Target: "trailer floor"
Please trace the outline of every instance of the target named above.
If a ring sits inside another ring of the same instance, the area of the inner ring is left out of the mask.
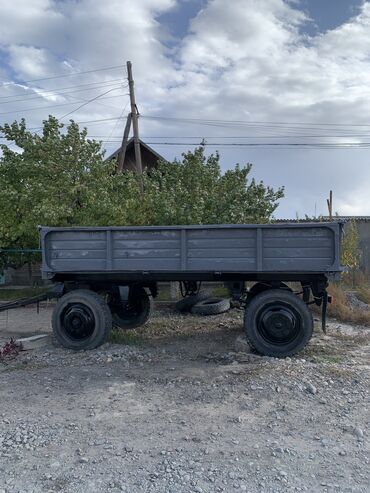
[[[148,326],[120,338],[115,332],[114,338],[129,345],[109,343],[95,351],[75,353],[51,345],[31,352],[24,352],[12,360],[0,364],[0,493],[53,492],[79,493],[118,492],[137,493],[228,492],[368,492],[370,483],[370,329],[330,322],[327,336],[317,333],[306,350],[297,357],[279,360],[236,351],[235,341],[242,333],[240,311],[207,318],[174,315],[170,308],[162,306]],[[0,326],[2,338],[49,329],[51,308],[41,308],[39,316],[30,307],[10,312],[6,331]]]

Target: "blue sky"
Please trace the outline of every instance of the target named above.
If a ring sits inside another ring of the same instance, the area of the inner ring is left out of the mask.
[[[343,214],[370,214],[368,195],[370,149],[366,148],[368,117],[370,113],[370,65],[368,47],[370,36],[370,1],[353,0],[197,0],[36,0],[0,1],[0,121],[5,122],[24,117],[31,128],[37,128],[50,112],[59,118],[68,113],[78,122],[88,122],[89,135],[102,141],[109,154],[119,145],[128,109],[128,101],[124,63],[132,59],[139,108],[141,114],[140,129],[142,137],[169,160],[206,138],[208,152],[220,151],[223,169],[239,163],[253,162],[253,176],[275,187],[285,185],[287,193],[276,214],[281,218],[325,213],[327,194],[333,188],[335,210]],[[109,90],[109,94],[81,107],[84,103]],[[245,143],[274,145],[246,147]],[[117,67],[108,70],[93,72],[97,68]],[[163,145],[179,141],[180,145]],[[306,144],[296,149],[293,144]]]
[[[358,13],[361,5],[363,4],[362,0],[300,0],[300,5],[310,16],[313,22],[306,27],[307,32],[311,34],[316,34],[316,32],[324,32],[339,26]]]
[[[300,8],[307,13],[313,22],[308,22],[303,26],[302,31],[307,34],[312,35],[338,27],[352,17],[357,14],[362,4],[362,0],[299,0]],[[158,21],[166,27],[174,38],[172,44],[186,35],[189,27],[190,20],[196,16],[200,9],[206,7],[207,0],[184,0],[177,5],[174,9],[159,16]]]

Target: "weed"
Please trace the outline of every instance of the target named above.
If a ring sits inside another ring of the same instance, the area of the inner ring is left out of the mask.
[[[126,330],[115,328],[111,330],[109,337],[109,341],[113,344],[132,345],[138,345],[143,342],[143,338],[134,331],[130,330]]]
[[[36,296],[45,293],[49,288],[42,287],[38,288],[33,288],[17,288],[13,289],[3,288],[0,289],[0,299],[3,301],[10,301],[25,298]]]
[[[17,343],[15,340],[11,339],[10,341],[6,343],[1,347],[0,348],[0,361],[4,361],[8,360],[13,359],[18,355],[21,349],[21,344]]]
[[[370,311],[363,310],[356,308],[352,307],[349,303],[347,298],[345,289],[342,284],[336,283],[330,284],[329,291],[330,295],[334,298],[332,303],[328,305],[328,315],[337,319],[341,321],[346,322],[370,326]]]
[[[359,300],[367,304],[370,304],[370,287],[368,284],[364,284],[359,287],[356,292],[356,295]]]

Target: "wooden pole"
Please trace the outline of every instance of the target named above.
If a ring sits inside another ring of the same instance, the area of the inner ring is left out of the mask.
[[[123,169],[126,151],[127,148],[128,138],[131,126],[132,117],[130,112],[127,117],[127,119],[124,131],[121,147],[118,158],[117,171],[118,173],[122,173]]]
[[[329,220],[332,221],[333,219],[333,194],[332,190],[330,190],[329,199],[327,199],[327,203],[329,215]]]
[[[142,165],[140,143],[139,137],[138,118],[138,112],[135,100],[134,86],[134,82],[132,76],[132,63],[129,61],[127,61],[127,71],[128,75],[129,89],[131,108],[131,114],[133,126],[134,142],[135,156],[137,172],[141,175],[143,170],[142,169]]]

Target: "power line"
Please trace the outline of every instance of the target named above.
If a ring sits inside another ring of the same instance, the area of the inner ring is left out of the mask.
[[[60,121],[64,118],[74,113],[83,107],[92,102],[111,92],[115,90],[117,90],[117,88],[113,88],[99,95],[94,97],[87,101],[82,104],[75,109],[58,118]]]
[[[263,143],[225,143],[223,142],[213,143],[191,142],[150,142],[145,142],[149,145],[168,146],[197,146],[204,145],[208,147],[285,147],[316,148],[328,148],[326,149],[335,148],[370,148],[370,142],[359,143],[355,142],[333,143],[315,143],[295,142],[273,143],[269,142]],[[122,141],[116,138],[109,141],[112,143],[118,143]],[[91,138],[105,138],[102,136],[88,135]]]
[[[65,103],[54,105],[44,106],[28,108],[20,110],[16,110],[7,112],[4,112],[0,113],[0,115],[5,115],[17,113],[22,113],[32,111],[47,109],[65,106],[75,104],[76,102],[67,102],[69,103]],[[117,95],[115,96],[110,96],[106,98],[101,98],[104,99],[109,99],[118,97],[122,97],[122,95]],[[87,101],[81,100],[77,102],[80,102],[86,103],[91,102],[91,100]],[[113,90],[120,89],[118,88],[114,88],[103,94],[105,94]],[[94,99],[92,100],[96,99],[98,98],[92,98]]]
[[[350,127],[370,127],[370,124],[337,123],[332,123],[304,122],[296,122],[262,121],[224,120],[208,119],[183,118],[177,117],[155,116],[139,115],[145,119],[151,119],[166,120],[186,122],[203,123],[215,123],[219,124],[242,125],[263,125],[282,126],[299,125],[304,126],[308,125],[317,126]]]
[[[292,139],[293,135],[279,135],[275,136],[267,135],[259,136],[261,135],[237,136],[201,136],[203,137],[195,136],[183,136],[180,135],[176,136],[142,136],[142,139],[208,139]],[[323,135],[319,134],[315,135],[296,135],[293,137],[302,138],[311,138],[315,139],[322,138],[331,139],[349,137],[356,138],[369,137],[369,134],[365,134],[331,135]],[[90,137],[102,138],[106,138],[106,135],[93,135]],[[121,136],[113,136],[113,138],[118,138]]]
[[[203,144],[200,142],[195,143],[183,142],[147,142],[148,145],[181,146],[198,146],[202,145],[216,147],[214,146],[225,147],[279,147],[283,146],[296,147],[307,148],[305,147],[326,148],[366,148],[370,147],[370,142],[359,143],[353,142],[347,142],[338,144],[336,143],[331,144],[331,143],[273,143],[207,143]]]
[[[111,138],[117,127],[120,119],[122,119],[125,111],[129,103],[129,101],[127,101],[126,104],[122,110],[120,117],[116,120],[115,124],[112,128],[112,129],[109,135],[102,143],[102,147],[104,147],[109,144],[109,143],[111,140]],[[102,138],[104,138],[103,136]]]
[[[24,96],[29,96],[22,99],[18,99],[6,101],[2,102],[2,104],[8,104],[20,102],[29,101],[42,98],[54,96],[62,96],[78,92],[91,91],[102,88],[116,85],[120,82],[113,83],[113,82],[108,84],[104,83],[100,85],[96,85],[95,87],[86,87],[82,89],[73,89],[72,91],[68,91],[58,92],[55,90],[44,91],[40,91],[40,95],[36,96],[37,92],[32,92],[34,93]],[[127,84],[124,86],[120,83],[120,87],[127,87]],[[117,79],[115,80],[123,82],[123,79]],[[78,87],[82,87],[80,86],[71,86],[71,88]],[[10,98],[11,96],[5,97]],[[0,100],[2,99],[0,96]],[[28,97],[33,96],[35,97]]]
[[[118,120],[122,119],[124,117],[112,117],[108,118],[105,118],[92,120],[75,122],[75,123],[79,125],[86,124],[91,124],[100,123]],[[31,127],[26,130],[30,131],[37,131],[42,129],[42,127]],[[4,139],[7,137],[1,137],[0,135],[0,139]],[[101,98],[104,99],[109,99],[107,98]],[[115,97],[117,96],[112,96]]]
[[[54,76],[23,81],[23,83],[27,83],[36,82],[44,80],[49,80],[68,77],[75,76],[92,73],[103,71],[116,69],[124,67],[124,65],[117,65],[119,66],[115,66],[100,68],[92,70],[78,72],[74,72],[69,74],[62,74]]]

